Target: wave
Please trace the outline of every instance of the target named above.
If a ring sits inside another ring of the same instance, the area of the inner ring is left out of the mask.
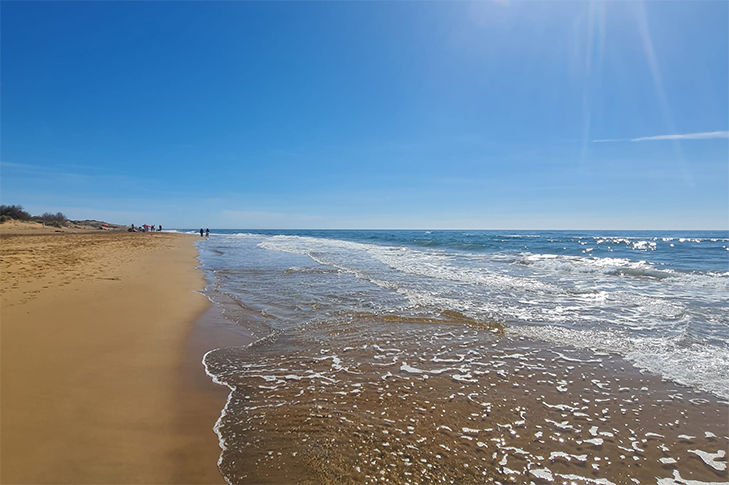
[[[227,236],[231,242],[238,240],[263,250],[307,256],[322,267],[308,268],[303,260],[282,268],[283,273],[336,278],[328,281],[325,294],[317,294],[317,301],[330,302],[334,299],[343,307],[360,305],[357,310],[399,315],[438,315],[445,311],[454,311],[476,321],[494,321],[509,326],[513,331],[533,338],[620,353],[642,368],[682,383],[693,383],[700,388],[716,393],[727,393],[711,376],[718,365],[729,363],[729,311],[729,272],[681,271],[658,262],[620,257],[603,257],[507,250],[496,252],[468,252],[414,245],[391,245],[298,235],[269,235],[242,233]]]
[[[628,276],[642,278],[640,277],[647,278],[662,279],[672,277],[674,274],[674,272],[668,271],[663,271],[657,270],[650,268],[621,268],[606,274],[612,274],[618,276]]]
[[[624,357],[639,368],[680,384],[694,387],[729,400],[729,349],[697,343],[686,344],[680,337],[669,339],[661,337],[639,336],[620,331],[578,330],[555,326],[514,326],[507,329],[508,334],[598,351],[615,353]]]
[[[671,283],[704,288],[713,288],[723,291],[729,289],[729,273],[680,272],[669,268],[658,268],[655,264],[644,261],[632,261],[626,258],[595,257],[529,253],[511,254],[496,253],[488,254],[460,254],[438,249],[410,248],[402,246],[387,246],[338,240],[314,238],[301,236],[273,236],[258,245],[265,249],[308,255],[325,264],[332,264],[345,269],[356,270],[345,262],[353,255],[366,255],[395,270],[424,277],[510,289],[554,291],[556,286],[548,280],[550,276],[570,276],[583,275],[608,276],[658,280],[672,279]],[[512,275],[508,268],[497,267],[505,262],[531,268],[533,275],[520,274]]]

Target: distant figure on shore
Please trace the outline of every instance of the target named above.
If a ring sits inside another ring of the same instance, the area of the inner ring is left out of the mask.
[[[162,225],[159,225],[158,232],[162,232]]]
[[[210,233],[209,234],[209,229],[206,228],[205,233],[205,237],[209,237]]]
[[[203,237],[203,234],[204,232],[202,228],[200,230],[200,237]]]

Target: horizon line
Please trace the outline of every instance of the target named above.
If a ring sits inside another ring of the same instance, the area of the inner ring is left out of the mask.
[[[451,229],[428,228],[410,229],[376,228],[378,229],[355,228],[266,228],[214,228],[210,231],[218,230],[231,231],[419,231],[427,232],[430,231],[523,231],[552,231],[556,232],[565,231],[645,231],[653,232],[664,231],[686,231],[729,232],[729,228],[721,229],[678,229],[674,228],[670,229],[607,229],[604,228],[598,229],[518,229],[514,228],[504,229],[450,228]],[[199,229],[187,228],[173,228],[168,229],[170,230],[199,232]]]

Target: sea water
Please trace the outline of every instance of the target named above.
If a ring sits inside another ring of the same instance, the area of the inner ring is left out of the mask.
[[[590,480],[671,480],[681,482],[691,470],[672,467],[659,460],[673,460],[665,450],[682,443],[680,424],[692,410],[665,405],[666,422],[650,421],[651,408],[684,399],[693,406],[729,399],[729,232],[381,231],[261,231],[219,230],[198,244],[200,260],[209,277],[208,296],[225,307],[230,320],[249,329],[257,342],[245,349],[220,349],[205,356],[210,376],[234,389],[217,427],[223,449],[220,466],[229,483],[271,481],[392,483],[463,482],[500,476],[544,480],[547,475]],[[632,408],[643,430],[652,422],[656,455],[636,454],[634,427],[604,427],[609,417],[629,416]],[[680,474],[621,475],[625,461],[651,460]],[[590,464],[592,475],[576,474],[572,468],[587,448],[608,446],[614,445]],[[668,381],[686,388],[656,392],[625,366],[632,366],[658,382]],[[692,458],[718,450],[692,448],[690,439],[680,452]],[[710,428],[724,417],[720,414],[703,423],[695,418],[687,426]],[[590,397],[578,407],[575,399],[589,391],[603,394]],[[527,397],[539,407],[517,405]],[[569,396],[559,403],[551,396]]]
[[[729,237],[728,232],[503,232],[479,231],[219,231],[198,246],[203,267],[214,275],[216,290],[231,296],[264,319],[271,331],[284,331],[321,319],[335,318],[344,313],[369,312],[382,315],[435,316],[452,310],[479,321],[493,321],[504,325],[508,333],[622,354],[638,366],[666,378],[729,398]]]

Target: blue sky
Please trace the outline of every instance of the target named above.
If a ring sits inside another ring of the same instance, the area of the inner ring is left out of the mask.
[[[729,3],[720,1],[580,2],[53,2],[2,2],[0,44],[2,58],[0,200],[5,204],[20,204],[33,213],[62,211],[71,218],[97,218],[116,223],[159,224],[168,227],[254,228],[666,229],[729,229]]]

